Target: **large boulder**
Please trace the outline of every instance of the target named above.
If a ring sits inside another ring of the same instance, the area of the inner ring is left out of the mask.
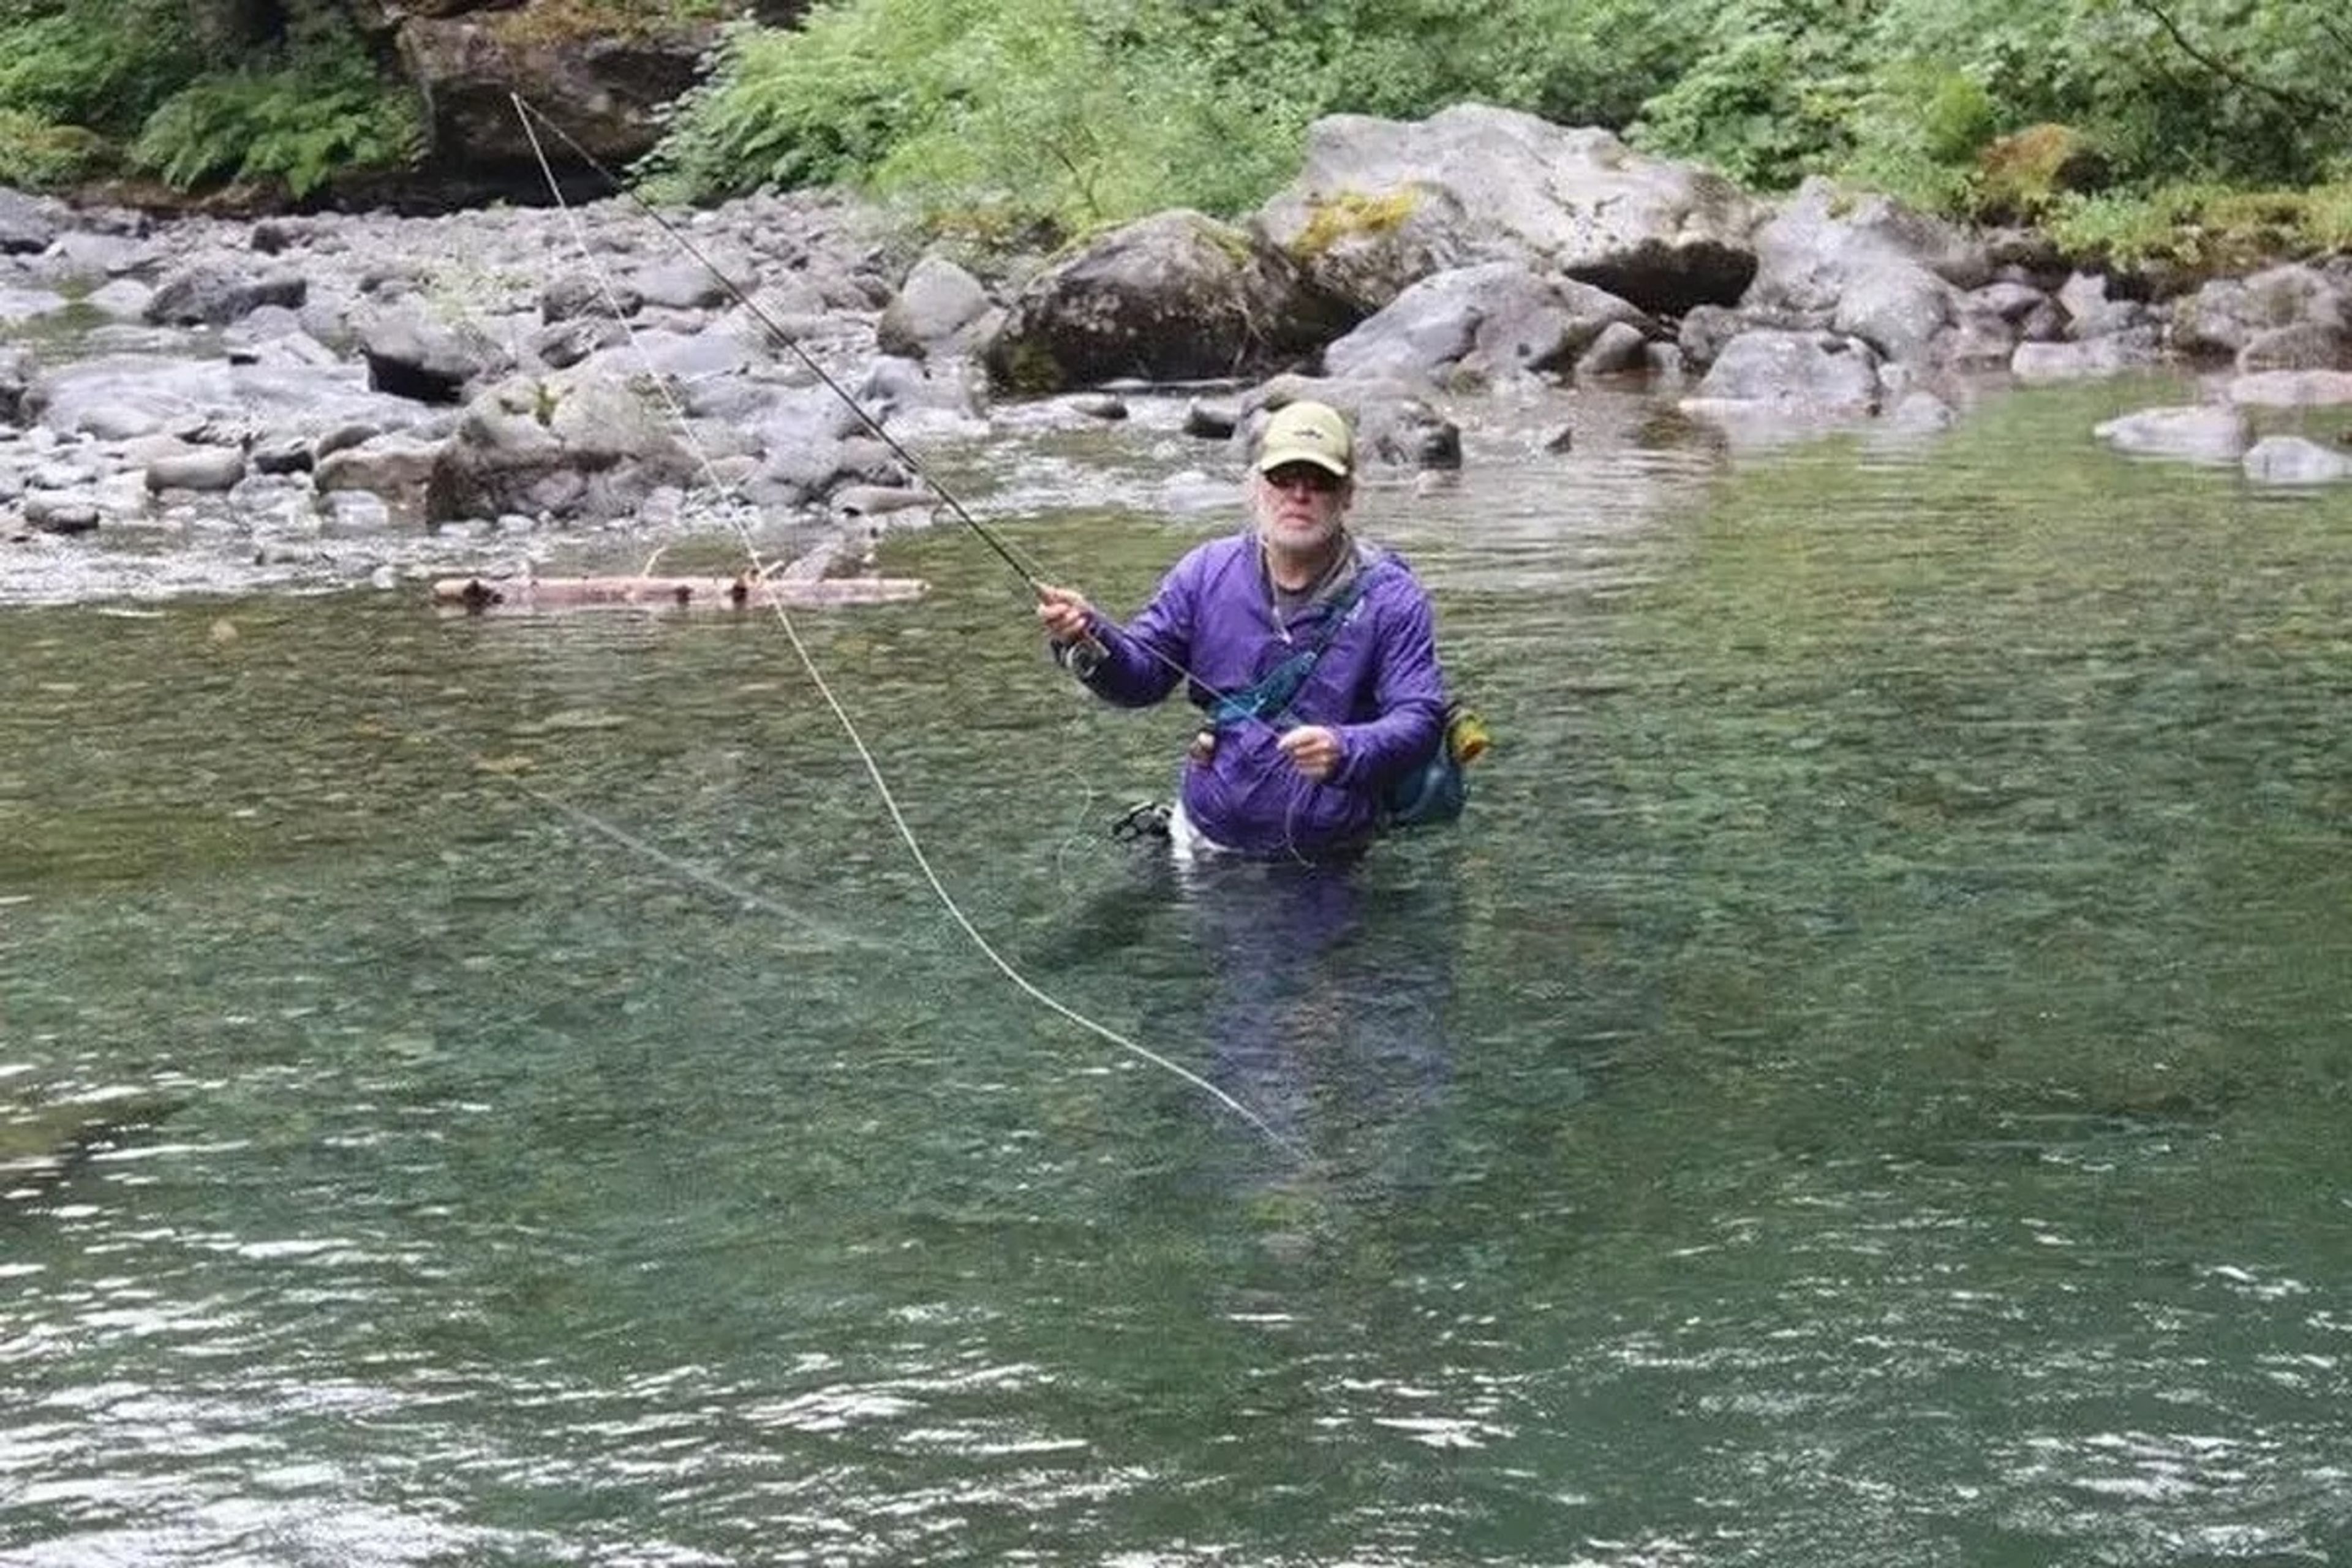
[[[68,211],[53,198],[38,197],[12,189],[0,188],[0,254],[37,254],[48,248],[67,225]]]
[[[425,500],[427,521],[492,518],[511,513],[604,521],[627,516],[656,488],[689,482],[698,467],[668,411],[618,378],[573,371],[542,377],[518,375],[499,383],[469,402],[453,435],[436,455]]]
[[[2043,384],[2104,378],[2158,366],[2165,362],[2165,349],[2155,328],[2141,327],[2082,341],[2055,342],[2030,341],[2020,342],[2011,357],[2010,374],[2023,384]]]
[[[534,132],[561,177],[576,185],[582,174],[579,157],[564,138],[606,165],[616,167],[649,152],[663,132],[662,110],[695,83],[700,62],[718,37],[717,23],[644,16],[616,27],[598,11],[552,0],[446,15],[428,14],[453,9],[444,5],[411,5],[395,35],[400,59],[424,101],[429,159],[470,174],[529,174],[539,167]],[[518,94],[546,118],[527,129],[513,102]]]
[[[2234,377],[2226,386],[2226,400],[2240,406],[2295,407],[2352,405],[2352,372],[2324,370],[2282,370],[2253,373]]]
[[[152,324],[221,326],[236,321],[267,304],[298,309],[304,303],[309,284],[300,274],[280,269],[254,277],[244,266],[224,260],[204,260],[181,269],[163,280],[148,300],[142,314]]]
[[[333,450],[315,459],[313,489],[321,497],[355,490],[383,499],[389,510],[411,516],[421,515],[443,449],[442,443],[395,432],[374,437],[356,445]]]
[[[1877,410],[1882,392],[1879,353],[1862,340],[1825,331],[1760,330],[1743,333],[1726,342],[1692,397],[1682,403],[1685,411],[1701,414],[1755,410],[1809,416],[1871,414]]]
[[[2122,452],[2217,465],[2240,463],[2254,441],[2251,423],[2240,408],[2218,405],[2193,405],[2143,408],[2095,425],[2094,436]]]
[[[416,404],[368,391],[357,366],[240,365],[223,360],[187,361],[162,355],[125,354],[68,362],[41,372],[23,394],[23,416],[59,434],[121,441],[215,421],[225,427],[268,429],[279,434],[317,432],[356,421],[383,430],[414,426],[424,412]]]
[[[2336,321],[2307,321],[2287,326],[2270,328],[2253,334],[2236,353],[2236,369],[2242,374],[2305,371],[2336,371],[2352,368],[2352,332]]]
[[[2171,303],[2168,337],[2174,349],[2197,358],[2235,357],[2267,331],[2307,324],[2338,333],[2352,328],[2352,303],[2340,281],[2325,271],[2302,263],[2288,263],[2241,279],[2214,279]],[[2247,369],[2277,367],[2241,366]]]
[[[1959,289],[1973,289],[1993,279],[1992,258],[1982,241],[1945,221],[1916,212],[1885,195],[1853,195],[1822,178],[1808,179],[1755,234],[1756,274],[1741,305],[1750,310],[1833,312],[1857,280],[1895,266],[1919,270]]]
[[[2352,457],[2299,437],[2273,436],[2258,441],[2243,454],[2242,468],[2248,479],[2256,482],[2277,485],[2332,484],[2352,479]]]
[[[1856,269],[1838,301],[1830,321],[1832,331],[1866,341],[1890,361],[1917,363],[1948,343],[1951,331],[1961,321],[1962,292],[1922,266],[1899,259]],[[2007,342],[2002,342],[2000,357],[2006,358]]]
[[[1324,352],[1326,373],[1339,377],[1392,377],[1447,386],[1502,380],[1515,374],[1565,373],[1613,325],[1624,325],[1640,340],[1664,336],[1663,328],[1626,301],[1596,288],[1511,261],[1444,271],[1419,281]]]
[[[1288,367],[1352,324],[1354,314],[1314,288],[1286,257],[1237,228],[1181,208],[1129,225],[1032,279],[1013,300],[981,353],[993,384],[1022,393],[1049,393],[1128,377],[1165,382],[1258,374]]]
[[[417,309],[402,307],[362,322],[357,335],[372,389],[426,404],[463,403],[472,387],[511,368],[511,360],[499,346],[471,322],[450,323]]]
[[[983,285],[968,271],[944,257],[929,253],[919,260],[876,322],[877,344],[885,353],[912,359],[924,359],[935,353],[960,353],[987,331],[992,303]]]
[[[1566,129],[1525,113],[1475,104],[1452,107],[1423,121],[1402,122],[1359,115],[1328,116],[1309,128],[1302,173],[1258,212],[1256,223],[1269,239],[1300,261],[1315,282],[1368,313],[1384,307],[1412,284],[1438,271],[1507,259],[1595,285],[1646,310],[1675,316],[1697,304],[1737,301],[1756,269],[1750,237],[1764,211],[1728,182],[1699,168],[1636,153],[1604,129]]]

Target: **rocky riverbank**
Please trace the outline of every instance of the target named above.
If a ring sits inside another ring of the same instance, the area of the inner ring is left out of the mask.
[[[1182,420],[1210,466],[1234,467],[1260,412],[1307,387],[1357,412],[1375,462],[1399,473],[1458,466],[1465,426],[1513,417],[1517,390],[1633,389],[1685,418],[1775,433],[1867,421],[1932,432],[1987,386],[2189,366],[2197,397],[2110,422],[2097,434],[2127,449],[2241,466],[2253,482],[2315,483],[2352,478],[2352,458],[2300,411],[2352,405],[2352,261],[2289,265],[2175,293],[2067,266],[2030,235],[1972,233],[1821,184],[1762,204],[1699,169],[1634,154],[1609,134],[1469,106],[1409,124],[1339,116],[1315,127],[1298,178],[1241,225],[1172,211],[984,279],[837,195],[765,196],[660,218],[629,200],[444,215],[173,219],[5,195],[0,206],[0,599],[16,602],[399,582],[495,560],[526,567],[562,542],[601,532],[636,547],[747,525],[761,551],[814,562],[886,519],[929,516],[906,444],[986,441],[1039,417],[1112,423],[1135,390],[1215,381]]]

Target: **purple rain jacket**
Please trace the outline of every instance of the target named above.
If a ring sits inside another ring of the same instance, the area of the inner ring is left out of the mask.
[[[1242,721],[1223,728],[1209,760],[1187,759],[1180,785],[1184,809],[1202,833],[1220,846],[1251,856],[1311,855],[1361,845],[1377,832],[1386,789],[1429,758],[1442,737],[1446,700],[1433,642],[1433,612],[1425,592],[1406,565],[1393,555],[1355,544],[1365,586],[1287,709],[1269,724]],[[1145,706],[1165,698],[1186,671],[1189,699],[1206,713],[1221,697],[1244,691],[1297,652],[1313,646],[1331,611],[1328,598],[1318,598],[1281,623],[1255,532],[1248,531],[1194,547],[1167,574],[1148,605],[1124,627],[1097,614],[1089,624],[1106,656],[1080,677],[1096,694],[1120,706]],[[1277,732],[1300,724],[1329,725],[1342,739],[1342,763],[1326,782],[1307,780],[1276,748]]]

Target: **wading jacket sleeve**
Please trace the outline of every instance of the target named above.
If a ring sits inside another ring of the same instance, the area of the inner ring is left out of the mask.
[[[1239,721],[1224,725],[1208,759],[1188,758],[1180,784],[1186,811],[1202,833],[1218,844],[1252,855],[1310,854],[1361,843],[1379,827],[1383,791],[1432,755],[1442,735],[1445,700],[1428,595],[1401,559],[1359,546],[1364,586],[1286,710],[1265,722]],[[1144,706],[1166,697],[1189,669],[1188,697],[1207,714],[1220,697],[1244,692],[1292,656],[1315,645],[1333,610],[1327,599],[1308,604],[1284,621],[1277,614],[1255,533],[1246,531],[1197,546],[1171,569],[1147,606],[1124,626],[1098,617],[1091,628],[1106,653],[1081,679],[1097,696],[1124,706]],[[1320,784],[1304,777],[1276,748],[1277,733],[1301,724],[1328,725],[1341,737],[1344,758],[1332,776]]]

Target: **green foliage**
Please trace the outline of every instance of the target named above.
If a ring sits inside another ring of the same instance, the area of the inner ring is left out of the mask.
[[[15,0],[0,13],[0,177],[32,185],[64,184],[103,171],[125,150],[129,162],[184,189],[215,179],[278,179],[298,196],[315,189],[340,167],[397,164],[412,157],[421,134],[414,101],[383,82],[341,0],[287,0],[261,11],[197,0]],[[277,31],[257,40],[242,34],[258,19]],[[226,55],[240,61],[236,69],[209,68]]]
[[[57,5],[16,6],[0,16],[0,110],[11,111],[26,126],[79,127],[107,136],[129,134],[179,84],[197,69],[198,53],[184,0],[65,0]]]
[[[1306,125],[1336,110],[1414,118],[1467,99],[1588,120],[1624,115],[1664,81],[1671,58],[1687,45],[1698,0],[1507,0],[1468,10],[1451,0],[827,0],[789,34],[743,26],[730,34],[715,74],[679,108],[671,136],[640,171],[655,193],[674,199],[709,198],[761,186],[845,182],[908,199],[934,218],[999,232],[1069,234],[1173,205],[1229,216],[1260,201],[1294,172]]]
[[[658,194],[711,197],[770,184],[854,184],[909,199],[929,213],[987,214],[992,229],[1072,231],[1171,205],[1231,212],[1278,178],[1278,149],[1294,149],[1305,116],[1218,80],[1213,58],[1139,47],[1126,27],[1155,7],[1145,4],[1116,16],[1077,0],[873,0],[820,5],[795,33],[741,27],[729,35],[716,77],[681,106],[673,134],[642,170]]]
[[[419,142],[419,125],[413,104],[371,79],[326,87],[304,67],[205,77],[181,90],[154,113],[131,149],[132,159],[182,190],[214,180],[278,180],[298,198],[311,193],[340,168],[399,166],[412,158]]]
[[[1636,141],[1667,153],[1700,159],[1749,186],[1790,186],[1804,175],[1834,168],[1854,147],[1853,120],[1870,94],[1868,0],[1735,0],[1720,11],[1704,48],[1671,86],[1649,100],[1633,132]]]
[[[929,132],[938,120],[944,56],[980,6],[960,0],[898,5],[819,0],[794,33],[739,25],[723,35],[714,74],[674,105],[672,132],[638,170],[652,195],[679,198],[719,197],[772,185],[789,187],[852,182],[877,162],[895,140]]]
[[[2075,126],[2100,150],[2116,182],[2144,191],[2195,178],[2246,184],[2306,183],[2352,138],[2352,34],[2320,0],[2056,0],[2047,6],[2016,7],[2007,0],[1738,0],[1683,77],[1644,109],[1644,132],[1662,149],[1720,161],[1727,170],[1770,185],[1822,169],[1864,179],[1888,178],[1919,195],[1951,201],[1964,195],[1972,153],[1994,135],[2046,121]]]
[[[2209,181],[2167,185],[2151,192],[2059,195],[2046,224],[2054,237],[2070,251],[2123,267],[2164,266],[2200,275],[2242,271],[2282,257],[2316,257],[2352,249],[2352,181],[2286,191],[2242,189]]]
[[[1961,72],[1916,60],[1896,60],[1876,70],[1855,105],[1849,123],[1853,145],[1839,170],[1843,178],[1932,210],[1956,210],[1968,205],[1973,186],[1972,169],[1979,151],[1992,139],[1998,126],[1998,110],[1990,92],[1976,79]]]
[[[2105,153],[2074,127],[2044,122],[1995,139],[1979,153],[1968,205],[1976,215],[1998,222],[2037,222],[2047,216],[2064,195],[2097,191],[2111,182]]]
[[[299,199],[316,189],[339,170],[350,167],[395,167],[414,160],[423,138],[418,109],[410,95],[388,89],[340,12],[329,5],[294,10],[282,45],[253,67],[198,76],[152,113],[131,150],[133,161],[182,190],[215,180],[278,181]]]
[[[13,109],[0,108],[0,184],[25,189],[41,189],[65,185],[96,173],[108,160],[108,144],[93,132],[77,127],[60,126]]]

